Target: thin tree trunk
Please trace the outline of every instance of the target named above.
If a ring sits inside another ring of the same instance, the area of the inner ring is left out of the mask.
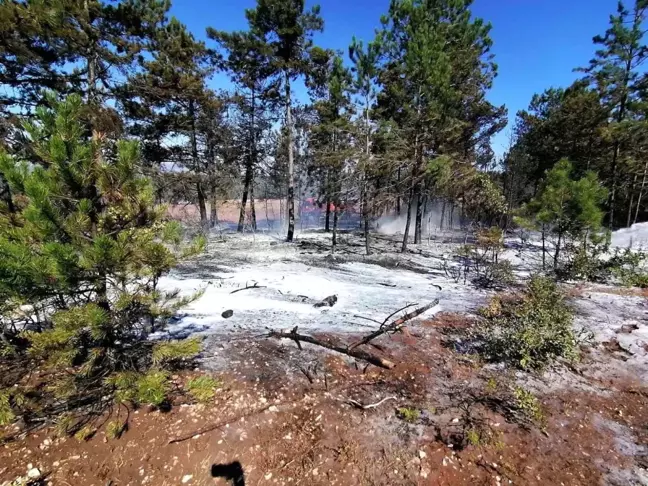
[[[401,199],[400,192],[399,192],[396,201],[396,205],[397,215],[401,216]],[[401,168],[399,165],[397,172],[397,191],[401,191],[400,190],[401,174]]]
[[[633,182],[630,189],[630,200],[628,208],[627,218],[627,222],[626,227],[630,227],[632,217],[634,202],[634,192],[636,185],[638,174],[635,173],[634,177]]]
[[[410,193],[407,212],[406,223],[404,231],[403,240],[401,250],[402,253],[405,253],[407,250],[409,235],[409,231],[411,223],[411,216],[413,205],[413,201],[414,199],[413,188]]]
[[[365,143],[365,153],[366,157],[364,174],[363,207],[364,232],[366,256],[371,254],[370,245],[370,233],[369,235],[370,220],[372,212],[369,206],[369,200],[368,196],[369,186],[368,182],[369,176],[369,170],[368,166],[370,162],[371,155],[370,144],[370,134],[369,105],[369,97],[365,95],[365,128],[366,132]]]
[[[417,197],[416,221],[415,228],[415,243],[418,244],[422,243],[422,225],[425,202],[425,196],[421,194],[420,188]]]
[[[285,91],[287,142],[288,150],[288,195],[287,199],[288,213],[288,224],[287,241],[292,242],[294,238],[295,218],[294,195],[294,148],[292,119],[291,102],[291,95],[290,76],[287,70],[285,73]]]
[[[337,243],[337,239],[338,219],[339,205],[338,201],[336,201],[335,208],[333,212],[333,221],[332,244],[332,253],[334,253],[336,248]]]
[[[446,201],[444,198],[442,205],[442,209],[440,221],[440,225],[439,227],[440,231],[443,231],[444,220],[445,218],[446,205]]]
[[[257,227],[256,210],[255,206],[254,185],[254,175],[253,173],[249,188],[250,199],[251,217],[251,223],[253,231],[257,231]]]
[[[212,182],[211,186],[210,217],[210,225],[212,228],[219,224],[218,218],[217,207],[217,187],[215,182]]]
[[[647,179],[648,171],[648,159],[647,157],[644,167],[640,189],[637,202],[636,209],[633,222],[636,224],[637,222],[644,191]]]
[[[546,231],[544,223],[542,226],[542,231],[541,235],[542,239],[542,261],[543,271],[547,270],[546,269]]]
[[[555,271],[558,267],[558,262],[561,248],[562,238],[562,234],[560,231],[558,234],[558,240],[557,240],[555,252],[554,257],[554,269]]]
[[[330,232],[330,223],[331,207],[331,203],[328,195],[326,200],[325,221],[325,232]]]
[[[189,111],[191,126],[190,138],[193,167],[194,170],[197,174],[197,181],[196,183],[198,202],[200,214],[201,227],[206,229],[208,225],[208,221],[206,205],[206,198],[202,184],[198,153],[196,128],[195,111],[194,101],[190,99],[189,106]]]
[[[250,189],[251,180],[252,178],[251,173],[251,169],[248,162],[245,173],[244,186],[241,203],[237,232],[243,232],[246,212],[247,202]]]

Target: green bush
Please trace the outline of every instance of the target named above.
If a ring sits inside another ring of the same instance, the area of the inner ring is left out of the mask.
[[[95,413],[97,405],[109,403],[104,398],[112,392],[116,399],[158,405],[166,399],[167,389],[165,367],[175,366],[200,351],[200,342],[196,340],[152,344],[148,339],[151,333],[162,328],[178,309],[200,295],[180,296],[178,292],[160,290],[158,281],[179,262],[202,251],[205,244],[204,236],[183,246],[180,225],[166,219],[167,208],[155,204],[155,193],[151,180],[143,176],[138,143],[131,140],[117,140],[95,133],[85,124],[83,114],[86,109],[80,96],[73,95],[62,101],[51,94],[25,126],[26,148],[17,155],[11,155],[0,149],[0,171],[8,184],[10,203],[0,202],[0,335],[3,355],[13,348],[36,364],[52,368],[51,381],[45,387],[22,390],[23,394],[42,401],[38,409],[39,419],[53,420],[62,410]],[[0,398],[0,419],[5,421],[17,414],[20,404],[4,393]],[[14,395],[17,383],[4,380],[0,387]]]
[[[507,298],[495,297],[488,306],[480,311],[483,319],[477,331],[478,339],[482,341],[482,351],[487,359],[498,362],[504,362],[525,369],[541,369],[560,357],[572,362],[578,358],[578,340],[572,328],[573,313],[555,282],[548,278],[535,276],[531,280],[522,294]]]

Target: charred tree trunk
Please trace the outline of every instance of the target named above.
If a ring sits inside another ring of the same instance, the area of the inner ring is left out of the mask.
[[[243,232],[245,219],[248,196],[250,191],[250,186],[252,178],[251,169],[249,161],[245,172],[244,183],[244,187],[242,197],[237,232]]]
[[[409,235],[409,231],[411,223],[411,215],[413,206],[413,202],[414,198],[413,190],[411,190],[409,199],[406,219],[406,223],[404,231],[403,239],[402,243],[401,252],[404,253],[407,251]]]
[[[294,238],[295,220],[294,193],[294,147],[291,102],[291,93],[290,76],[287,70],[285,73],[285,92],[286,114],[286,125],[288,152],[288,193],[287,198],[288,224],[287,241],[292,242]]]
[[[331,203],[328,197],[328,195],[326,200],[325,219],[325,232],[330,232],[330,223],[331,207]]]

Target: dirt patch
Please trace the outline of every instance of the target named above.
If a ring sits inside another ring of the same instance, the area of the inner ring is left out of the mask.
[[[208,405],[180,403],[169,412],[130,410],[129,428],[119,440],[108,439],[103,428],[88,442],[56,437],[53,429],[42,430],[15,442],[4,444],[0,468],[0,483],[27,474],[29,464],[54,484],[153,484],[157,485],[268,484],[456,485],[465,484],[609,484],[641,474],[646,452],[639,444],[648,443],[648,390],[624,383],[607,383],[610,395],[584,392],[555,392],[539,398],[544,418],[543,426],[530,428],[517,422],[483,393],[495,381],[505,380],[497,371],[483,368],[477,360],[456,353],[444,346],[440,327],[467,326],[465,315],[440,314],[433,320],[413,325],[407,333],[380,338],[374,351],[388,353],[398,366],[388,372],[309,345],[301,352],[291,343],[264,339],[232,341],[219,353],[227,355],[228,371],[217,373],[225,385]]]

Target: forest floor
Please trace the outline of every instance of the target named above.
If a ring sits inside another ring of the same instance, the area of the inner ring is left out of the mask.
[[[295,485],[299,484],[380,485],[593,485],[648,485],[648,295],[631,289],[593,285],[569,285],[569,296],[576,313],[575,326],[591,332],[594,341],[583,347],[583,358],[575,367],[556,367],[540,376],[511,371],[481,362],[457,336],[473,324],[476,312],[494,293],[446,275],[443,261],[464,240],[438,236],[400,255],[397,237],[375,235],[372,256],[365,256],[361,236],[343,233],[337,254],[329,255],[330,235],[316,232],[302,234],[294,245],[271,235],[213,235],[207,255],[174,271],[163,284],[187,293],[203,287],[204,295],[185,310],[166,332],[172,336],[205,335],[205,350],[195,371],[173,375],[179,384],[198,371],[214,374],[223,384],[209,404],[196,404],[179,395],[168,413],[143,409],[129,411],[129,428],[120,439],[108,440],[102,429],[87,442],[58,437],[47,428],[0,446],[0,485],[38,468],[42,484],[67,485]],[[425,305],[439,298],[439,304],[409,323],[405,332],[377,338],[371,351],[396,363],[389,371],[316,346],[265,337],[269,331],[298,328],[301,333],[348,343],[377,328],[386,317],[408,304]],[[539,400],[540,417],[536,425],[525,421],[508,406],[503,391],[512,386],[531,391]],[[511,260],[521,280],[538,266],[538,250],[510,241],[503,257]],[[332,294],[338,297],[333,307],[313,307]]]

